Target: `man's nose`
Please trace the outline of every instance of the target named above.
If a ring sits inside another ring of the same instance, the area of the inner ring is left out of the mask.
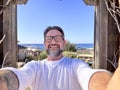
[[[55,39],[53,37],[51,43],[56,43]]]

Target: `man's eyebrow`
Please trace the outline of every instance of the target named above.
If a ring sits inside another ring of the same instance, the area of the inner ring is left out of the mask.
[[[52,37],[59,36],[63,37],[63,35],[56,35],[54,36],[44,36],[47,37]]]

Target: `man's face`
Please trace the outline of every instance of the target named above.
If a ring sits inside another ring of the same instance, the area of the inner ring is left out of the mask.
[[[66,40],[65,42],[64,38],[61,33],[57,30],[53,29],[54,30],[50,30],[49,33],[48,31],[44,39],[44,42],[45,48],[47,52],[47,54],[53,58],[58,56],[64,51],[64,47],[66,43]]]

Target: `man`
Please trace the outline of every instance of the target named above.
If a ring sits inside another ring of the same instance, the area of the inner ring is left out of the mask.
[[[64,49],[66,43],[64,33],[62,29],[60,27],[56,26],[49,26],[44,32],[44,41],[45,49],[48,55],[47,59],[40,61],[32,61],[28,63],[21,68],[20,69],[10,68],[5,68],[1,69],[0,74],[0,90],[24,90],[28,87],[31,87],[31,90],[106,90],[107,84],[108,86],[108,90],[111,84],[108,85],[108,83],[111,77],[111,75],[108,71],[104,70],[91,69],[86,63],[80,60],[76,59],[71,59],[63,56],[62,51],[63,53]],[[112,90],[116,90],[118,89],[114,89]]]

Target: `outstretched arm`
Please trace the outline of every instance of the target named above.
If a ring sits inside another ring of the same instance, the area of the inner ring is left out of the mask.
[[[120,57],[119,59],[119,65],[115,72],[114,73],[108,85],[107,84],[107,89],[105,90],[120,90]]]
[[[0,70],[0,90],[18,90],[18,87],[19,85],[18,86],[19,82],[17,77],[12,71],[6,70]]]
[[[97,73],[93,74],[89,82],[89,90],[106,90],[106,88],[110,79],[111,79],[111,74],[108,72],[102,71],[98,71],[100,72],[95,72]],[[109,89],[108,88],[108,90],[109,90]],[[116,90],[116,89],[115,88],[115,90]]]

